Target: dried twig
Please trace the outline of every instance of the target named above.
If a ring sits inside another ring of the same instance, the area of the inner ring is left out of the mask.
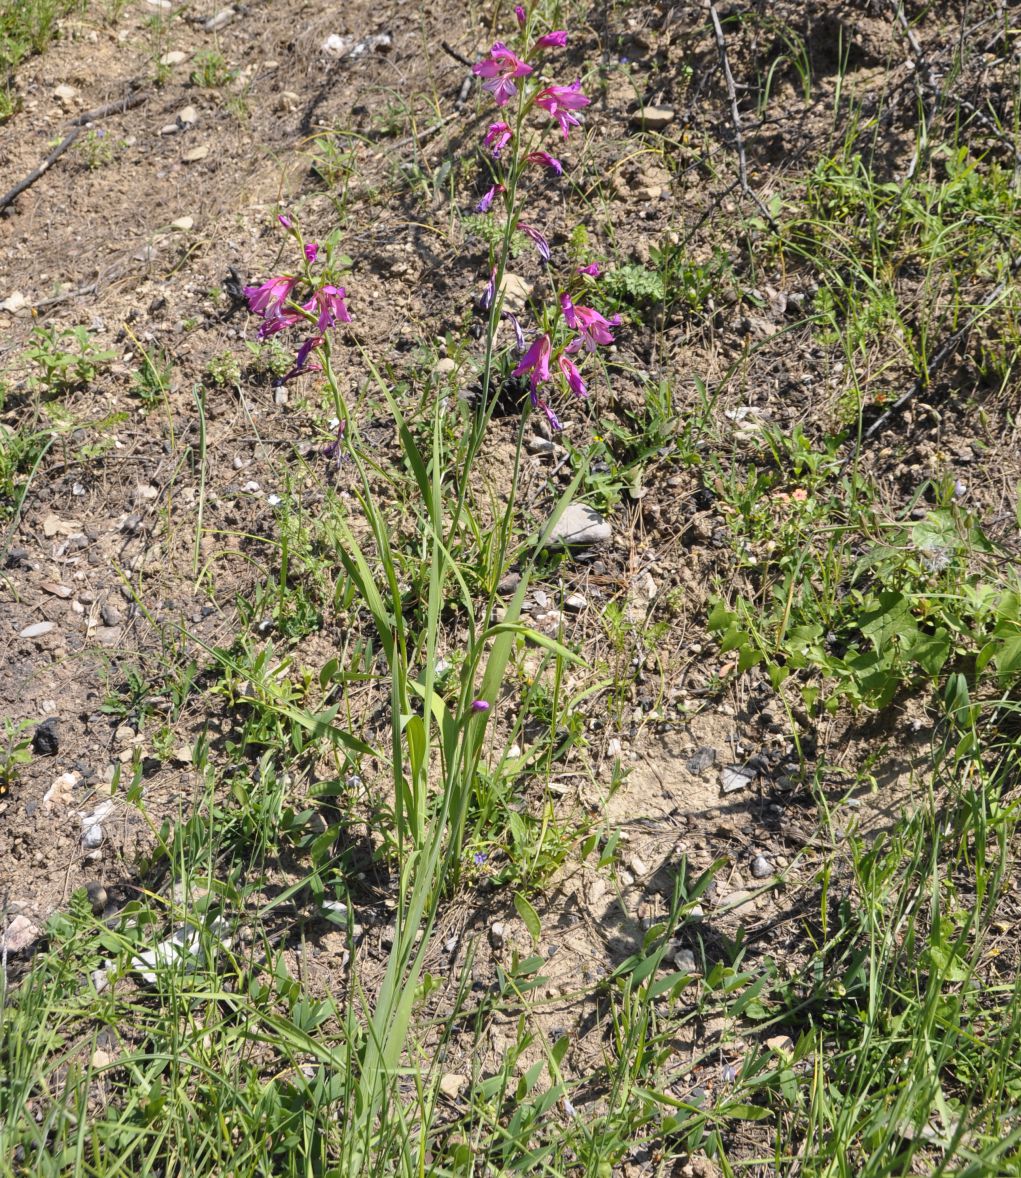
[[[442,49],[457,62],[469,69],[472,69],[475,63],[465,57],[457,51],[444,39],[441,43]]]
[[[46,173],[49,169],[73,144],[86,124],[116,113],[120,113],[141,104],[147,96],[141,91],[133,91],[121,98],[78,116],[72,122],[72,129],[44,161],[31,173],[0,198],[0,213],[4,210],[25,191]]]
[[[708,7],[713,25],[716,42],[731,108],[731,117],[738,159],[739,182],[742,192],[755,203],[771,230],[777,232],[778,226],[758,195],[751,189],[748,178],[744,140],[735,82],[730,66],[724,34],[715,3],[709,0]]]

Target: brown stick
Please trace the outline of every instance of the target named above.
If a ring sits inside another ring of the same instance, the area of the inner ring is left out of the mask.
[[[49,169],[72,145],[86,124],[116,113],[120,113],[141,104],[147,96],[141,91],[134,91],[117,100],[76,117],[72,122],[73,128],[47,158],[31,173],[0,198],[0,213],[4,210],[25,191],[46,173]]]
[[[735,83],[729,62],[723,30],[714,0],[709,0],[708,7],[712,22],[717,46],[731,108],[731,117],[738,159],[739,182],[742,192],[755,203],[771,230],[776,232],[778,228],[774,219],[762,201],[749,185],[745,149],[740,112],[738,106]]]

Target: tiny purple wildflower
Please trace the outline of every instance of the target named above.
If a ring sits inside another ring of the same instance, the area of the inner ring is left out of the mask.
[[[568,33],[567,30],[555,30],[539,37],[533,47],[534,49],[553,48],[562,48],[566,46]]]
[[[598,263],[594,262],[584,266],[577,267],[577,274],[584,275],[594,278],[599,277],[602,272],[601,266]]]
[[[537,385],[550,379],[549,365],[551,353],[551,342],[548,334],[541,334],[532,344],[513,371],[514,377],[529,374],[531,388],[534,400]]]
[[[482,852],[476,852],[473,856],[473,861],[475,865],[481,867],[487,860],[488,856]]]
[[[558,359],[557,363],[571,391],[576,397],[587,397],[587,388],[576,365],[567,355],[561,355]]]
[[[524,27],[527,22],[527,14],[523,6],[517,4],[514,8],[515,15],[518,21],[520,27]]]
[[[304,253],[306,261],[310,264],[315,263],[318,256],[320,247],[317,243],[313,242],[304,245]]]
[[[548,263],[551,257],[550,249],[546,238],[537,230],[519,221],[516,227],[533,241],[541,257]]]
[[[498,106],[506,105],[518,92],[512,79],[525,77],[532,73],[532,67],[518,57],[500,41],[492,45],[489,58],[473,65],[473,73],[484,79],[483,88],[490,92]]]
[[[527,162],[552,169],[557,175],[562,175],[563,171],[563,166],[561,162],[545,151],[539,150],[530,153],[525,157]]]
[[[541,91],[535,100],[537,106],[547,111],[558,123],[565,139],[567,138],[571,127],[580,125],[579,121],[572,112],[582,109],[590,103],[590,99],[580,92],[580,79],[567,86],[551,85]]]
[[[479,213],[484,213],[488,212],[492,205],[494,198],[505,191],[504,185],[499,183],[492,186],[483,196],[475,206],[475,211]]]
[[[293,226],[292,219],[284,214],[278,214],[277,218],[280,224],[287,230],[291,230]]]
[[[490,704],[486,701],[482,699],[475,699],[471,705],[471,711],[478,713],[487,713],[490,709]]]
[[[484,142],[491,152],[494,158],[499,158],[502,151],[513,138],[513,132],[510,126],[505,122],[499,121],[490,125],[484,138]]]

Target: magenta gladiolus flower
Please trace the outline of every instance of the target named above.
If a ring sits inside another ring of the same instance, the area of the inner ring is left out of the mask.
[[[484,141],[491,151],[494,158],[499,158],[502,151],[513,138],[512,128],[505,122],[495,122],[489,126]]]
[[[567,86],[552,85],[542,90],[536,98],[536,105],[545,110],[557,121],[565,139],[568,138],[570,127],[581,125],[572,112],[582,109],[590,103],[590,99],[580,92],[580,79]]]
[[[572,329],[577,330],[579,322],[576,314],[574,305],[569,295],[565,292],[560,295],[560,303],[563,316],[566,324]]]
[[[522,376],[528,374],[532,392],[534,396],[537,385],[550,379],[549,365],[551,353],[551,343],[550,338],[546,333],[536,339],[513,371],[513,376]]]
[[[584,344],[585,349],[593,353],[598,345],[606,345],[614,343],[614,337],[609,329],[620,324],[620,315],[615,315],[608,320],[592,308],[576,305],[573,310],[577,319],[580,337],[566,349],[571,354]]]
[[[307,262],[310,264],[314,263],[317,259],[319,252],[319,245],[313,242],[304,245],[304,254]]]
[[[484,713],[490,711],[490,705],[487,701],[480,699],[472,701],[471,710],[478,713]]]
[[[559,175],[563,174],[563,166],[561,162],[544,151],[541,150],[529,153],[526,157],[527,162],[549,168]]]
[[[280,224],[287,230],[292,229],[293,224],[290,217],[279,213],[277,218]]]
[[[302,305],[305,311],[318,315],[316,326],[319,333],[339,322],[350,322],[351,318],[344,301],[346,296],[345,289],[327,284],[316,291],[308,302]]]
[[[544,236],[537,230],[532,227],[518,221],[517,228],[534,242],[539,253],[544,260],[550,262],[551,255],[548,243]]]
[[[603,272],[601,267],[598,263],[594,262],[586,266],[577,268],[577,273],[595,278]]]
[[[502,316],[510,321],[514,332],[515,340],[515,350],[519,355],[525,352],[527,346],[521,326],[515,314],[509,311],[503,311]]]
[[[496,184],[489,189],[475,206],[475,212],[482,213],[488,212],[496,195],[501,194],[506,190],[503,184]]]
[[[512,79],[524,77],[532,73],[532,67],[518,57],[501,42],[496,42],[492,47],[489,58],[473,65],[473,73],[485,79],[482,87],[490,92],[498,106],[503,106],[515,96],[517,91]]]
[[[275,313],[266,318],[260,325],[257,331],[257,336],[261,341],[281,331],[301,323],[305,322],[304,316],[297,310],[279,310]]]
[[[270,318],[277,314],[290,296],[297,281],[296,277],[282,275],[270,279],[258,287],[253,286],[245,287],[243,292],[248,302],[251,313],[266,318]]]
[[[567,355],[561,355],[558,359],[558,365],[571,391],[576,397],[587,397],[587,388],[577,367]]]
[[[493,266],[489,279],[480,298],[478,304],[481,311],[488,311],[492,306],[495,298],[496,290],[496,283],[497,267]]]
[[[533,49],[552,48],[563,48],[566,44],[568,35],[566,30],[555,30],[539,37],[535,43]]]
[[[514,11],[519,24],[523,28],[527,22],[527,15],[523,6],[518,5],[514,7]]]
[[[324,343],[324,336],[318,335],[305,340],[298,351],[294,367],[284,376],[273,383],[278,386],[285,384],[295,377],[309,371],[321,371],[321,366],[317,364],[309,364],[309,357],[313,350]]]

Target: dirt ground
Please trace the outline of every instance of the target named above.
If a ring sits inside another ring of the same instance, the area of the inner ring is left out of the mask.
[[[180,750],[200,724],[230,721],[184,709],[171,748],[159,748],[131,705],[117,715],[108,706],[138,670],[151,682],[178,653],[228,645],[238,626],[237,598],[250,598],[272,564],[258,542],[273,525],[266,498],[282,491],[282,470],[297,471],[309,511],[329,479],[315,407],[300,386],[281,391],[251,365],[244,341],[254,334],[236,287],[274,272],[281,250],[275,212],[296,211],[310,237],[340,223],[351,259],[350,306],[368,353],[398,378],[415,369],[417,343],[460,328],[484,282],[484,248],[457,217],[478,197],[462,161],[483,125],[465,68],[490,42],[463,5],[405,3],[170,5],[146,0],[107,24],[95,14],[65,21],[62,38],[18,72],[21,109],[0,131],[0,190],[31,173],[81,114],[133,93],[138,105],[103,117],[0,217],[0,366],[15,363],[36,324],[86,325],[117,360],[62,405],[71,427],[45,454],[1,551],[0,707],[12,721],[56,719],[57,749],[30,762],[0,805],[0,887],[8,917],[26,916],[37,932],[82,884],[103,884],[113,912],[138,888],[138,862],[159,823],[189,810],[201,787]],[[828,764],[835,798],[856,782],[867,755],[882,787],[825,824],[804,789],[788,715],[755,672],[710,691],[729,668],[705,630],[706,605],[714,586],[731,575],[707,471],[658,474],[653,461],[643,497],[622,501],[614,516],[614,539],[590,561],[564,567],[547,592],[582,592],[593,607],[567,620],[569,639],[599,643],[595,608],[608,602],[653,609],[652,598],[676,603],[654,675],[633,674],[631,723],[597,732],[607,779],[616,755],[632,771],[605,811],[626,842],[617,887],[587,868],[566,871],[542,910],[550,999],[619,965],[669,902],[669,867],[683,855],[697,872],[722,857],[730,863],[704,899],[720,911],[712,936],[747,929],[751,955],[797,953],[799,898],[819,848],[832,844],[852,818],[875,830],[907,804],[931,734],[922,708],[908,701],[869,721],[843,714],[812,727],[808,761]],[[712,29],[700,5],[641,4],[607,14],[596,5],[569,48],[570,64],[627,60],[631,73],[612,72],[588,123],[598,130],[564,148],[581,192],[593,190],[594,234],[625,258],[641,262],[664,235],[679,233],[696,259],[727,243],[733,218],[753,207],[736,185],[732,127]],[[885,5],[814,0],[807,5],[754,5],[763,18],[731,43],[731,67],[749,88],[760,84],[781,15],[802,31],[815,82],[806,102],[793,67],[777,71],[764,116],[745,98],[748,180],[764,204],[831,142],[836,79],[877,119],[881,159],[894,177],[911,164],[917,103],[911,50]],[[639,394],[643,375],[670,374],[693,409],[699,380],[723,387],[719,413],[749,405],[788,429],[831,417],[846,380],[838,359],[799,333],[797,308],[811,292],[804,275],[779,271],[757,275],[758,303],[733,299],[726,281],[706,312],[664,324],[631,324],[620,332],[612,397],[622,407]],[[971,495],[994,532],[1017,476],[1016,424],[994,398],[977,417],[949,402],[937,413],[915,402],[863,457],[894,503],[929,472],[967,468]],[[509,903],[488,896],[455,910],[437,944],[437,969],[449,970],[466,935],[506,924],[496,957],[529,939]],[[165,407],[150,411],[134,392],[143,349],[165,349],[174,371]],[[310,166],[316,136],[343,134],[351,178],[326,185]],[[563,477],[543,453],[528,459],[523,496],[536,518]],[[325,991],[343,968],[344,953],[325,933],[302,966]],[[676,112],[670,140],[650,146],[633,118],[639,102]],[[979,379],[965,360],[942,369],[924,403],[937,406]],[[913,35],[934,56],[959,14],[934,9]],[[333,618],[295,648],[295,660],[318,666],[337,639]],[[572,191],[550,185],[541,214],[555,247]],[[385,906],[366,905],[365,957],[385,958]],[[24,428],[34,412],[15,371],[2,420]],[[190,80],[206,51],[216,50],[233,76],[212,88]],[[101,847],[84,848],[82,817],[113,800]],[[239,360],[240,382],[209,385],[210,363],[228,352]],[[513,425],[498,420],[490,440],[495,468]],[[136,773],[145,809],[124,802],[124,787]],[[601,805],[566,782],[565,805]],[[359,393],[359,356],[348,350],[350,396]],[[752,766],[741,789],[723,792],[725,775]],[[192,388],[206,382],[204,439]],[[883,379],[897,393],[911,383],[894,365]],[[199,522],[198,445],[207,453]],[[567,425],[580,438],[592,423],[579,412]],[[493,966],[484,950],[473,967],[484,982]],[[976,94],[1001,84],[993,74],[973,80]],[[340,56],[322,49],[329,36],[340,38]]]

